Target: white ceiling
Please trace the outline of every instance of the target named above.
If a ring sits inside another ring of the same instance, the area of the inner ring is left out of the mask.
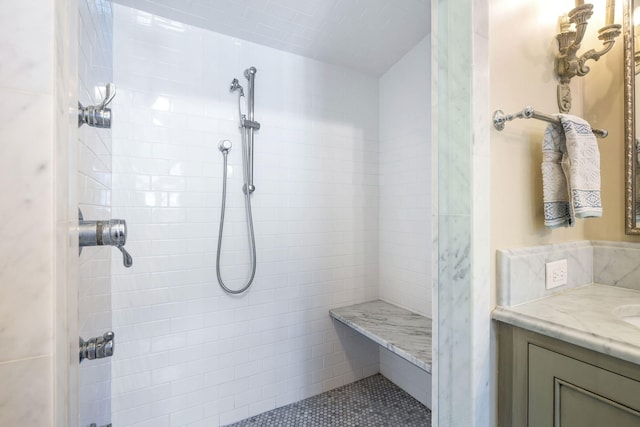
[[[340,65],[377,76],[383,73],[430,32],[430,0],[112,0],[121,4],[177,21],[326,62]]]

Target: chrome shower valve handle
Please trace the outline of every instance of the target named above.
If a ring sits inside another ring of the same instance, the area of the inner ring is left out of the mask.
[[[79,242],[80,252],[84,246],[113,246],[120,250],[123,256],[123,265],[128,268],[132,266],[133,260],[131,256],[124,247],[127,239],[127,228],[126,221],[122,219],[101,220],[85,221],[81,212],[79,209]]]
[[[100,105],[84,106],[78,101],[78,128],[84,124],[88,124],[90,126],[100,128],[111,128],[111,119],[112,121],[111,109],[106,106],[111,103],[116,94],[116,88],[114,83],[108,83],[105,90],[106,94],[105,98]]]
[[[85,341],[80,336],[79,343],[79,361],[81,362],[85,359],[92,360],[113,356],[114,346],[114,340],[115,336],[114,332],[110,331],[99,337],[95,337]]]
[[[123,245],[116,246],[116,248],[120,250],[123,256],[123,264],[126,268],[130,268],[132,266],[133,262],[132,256],[126,250]]]

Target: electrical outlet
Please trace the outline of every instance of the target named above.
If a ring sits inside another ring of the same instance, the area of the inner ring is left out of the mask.
[[[568,273],[567,262],[566,258],[561,260],[546,263],[546,289],[551,289],[567,284],[568,280]]]

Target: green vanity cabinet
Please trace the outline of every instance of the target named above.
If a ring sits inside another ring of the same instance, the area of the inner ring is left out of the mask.
[[[512,326],[499,323],[499,362],[498,417],[500,427],[636,427],[640,426],[640,366]]]

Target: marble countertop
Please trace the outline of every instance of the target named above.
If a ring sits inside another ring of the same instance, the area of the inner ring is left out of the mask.
[[[432,364],[432,320],[426,317],[380,300],[359,304],[330,310],[330,316],[352,328],[398,355],[424,370],[430,373]]]
[[[499,306],[495,308],[492,314],[493,319],[554,338],[640,365],[640,328],[627,323],[613,313],[617,307],[628,305],[640,305],[640,291],[605,285],[591,284],[525,303],[509,307]]]

